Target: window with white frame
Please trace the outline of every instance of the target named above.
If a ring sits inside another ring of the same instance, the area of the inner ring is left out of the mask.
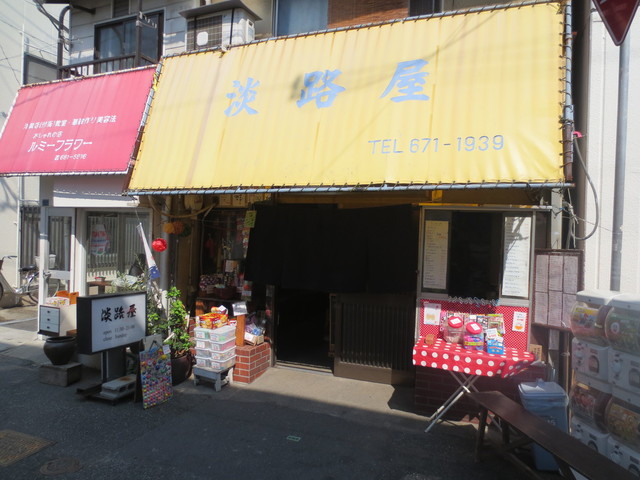
[[[86,262],[88,279],[92,280],[96,277],[115,278],[118,273],[127,274],[133,265],[137,264],[144,256],[144,247],[137,229],[138,224],[142,224],[145,233],[148,237],[150,229],[150,214],[143,212],[126,212],[119,213],[96,211],[89,211],[87,215],[87,255]]]

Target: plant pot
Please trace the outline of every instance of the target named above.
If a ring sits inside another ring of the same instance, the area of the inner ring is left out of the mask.
[[[53,365],[66,365],[71,360],[76,348],[76,338],[73,336],[59,336],[57,337],[50,337],[46,339],[43,348],[45,354]]]
[[[192,355],[189,353],[176,357],[171,356],[171,365],[172,381],[172,385],[177,385],[188,379],[192,375],[193,360]]]

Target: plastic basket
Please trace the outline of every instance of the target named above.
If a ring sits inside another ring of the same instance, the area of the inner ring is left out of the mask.
[[[210,368],[214,370],[225,370],[231,367],[235,364],[235,354],[233,357],[225,361],[220,361],[222,362],[210,360]]]
[[[235,346],[235,334],[234,337],[224,342],[218,342],[212,341],[208,342],[210,343],[209,349],[212,351],[221,352],[226,351]]]
[[[235,325],[227,325],[210,331],[209,337],[212,342],[225,342],[230,339],[235,338]]]
[[[214,351],[210,351],[210,356],[212,361],[222,362],[226,361],[235,356],[235,352],[236,350],[235,346],[225,351],[219,351],[221,352]]]

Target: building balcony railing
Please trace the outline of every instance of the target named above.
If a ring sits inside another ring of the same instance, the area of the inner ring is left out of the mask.
[[[101,59],[97,59],[90,61],[71,64],[59,67],[58,74],[58,78],[82,77],[128,69],[148,65],[153,65],[159,62],[144,55],[130,54],[132,55],[126,55]]]

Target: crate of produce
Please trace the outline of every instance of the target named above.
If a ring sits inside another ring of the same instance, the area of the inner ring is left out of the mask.
[[[209,349],[212,351],[219,352],[226,351],[235,346],[235,335],[234,337],[230,339],[223,342],[219,342],[211,341],[209,343]]]
[[[210,351],[210,357],[212,361],[222,362],[234,357],[235,357],[235,346],[225,351]]]
[[[235,325],[227,325],[217,328],[211,331],[209,337],[210,341],[215,342],[225,342],[231,339],[235,339]]]

